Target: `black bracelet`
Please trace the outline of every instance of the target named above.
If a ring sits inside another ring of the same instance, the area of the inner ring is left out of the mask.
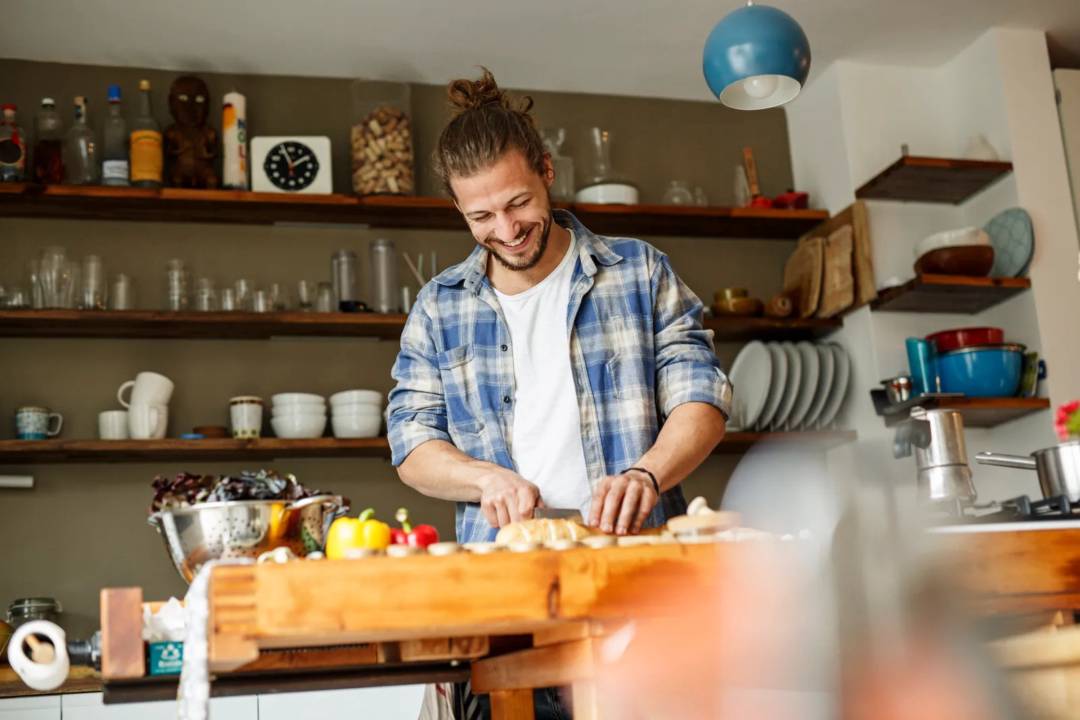
[[[660,486],[654,474],[650,471],[642,467],[634,467],[630,467],[624,470],[621,474],[631,471],[639,471],[648,475],[651,480],[658,497],[661,493]]]

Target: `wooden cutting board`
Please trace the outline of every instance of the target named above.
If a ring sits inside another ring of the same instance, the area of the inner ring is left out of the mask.
[[[830,234],[825,241],[823,281],[821,301],[816,313],[817,317],[826,318],[832,317],[850,307],[854,301],[854,279],[852,271],[853,237],[853,229],[851,225],[845,225]]]
[[[837,231],[848,225],[852,230],[851,248],[851,273],[853,280],[853,300],[849,309],[856,308],[868,303],[877,297],[872,260],[872,250],[867,209],[864,202],[857,201],[816,227],[804,237],[829,238]],[[785,269],[785,290],[787,286],[787,269]]]
[[[824,238],[816,236],[800,238],[795,251],[789,258],[785,266],[783,284],[784,292],[792,298],[795,306],[794,315],[800,318],[812,317],[817,310],[820,301],[824,255]]]

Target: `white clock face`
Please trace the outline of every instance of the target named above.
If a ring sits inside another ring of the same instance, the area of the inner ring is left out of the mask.
[[[320,166],[315,153],[311,148],[303,143],[294,141],[286,141],[274,145],[267,154],[263,166],[267,179],[275,186],[285,191],[299,191],[309,186],[318,176]]]

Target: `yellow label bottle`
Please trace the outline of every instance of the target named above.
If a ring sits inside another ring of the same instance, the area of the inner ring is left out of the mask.
[[[131,185],[138,187],[158,187],[162,186],[163,168],[163,145],[160,127],[154,118],[151,110],[150,83],[147,79],[139,82],[139,98],[138,112],[131,125],[129,156]]]
[[[163,165],[162,134],[154,130],[135,130],[130,135],[130,178],[132,183],[146,183],[161,184],[162,179]]]

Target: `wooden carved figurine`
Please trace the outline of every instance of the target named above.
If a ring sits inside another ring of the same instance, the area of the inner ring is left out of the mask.
[[[209,107],[209,92],[204,80],[193,76],[181,76],[172,83],[169,94],[169,110],[175,122],[165,130],[166,168],[168,184],[175,187],[203,188],[214,189],[220,185],[215,169],[215,160],[218,154],[218,133],[207,122]]]

